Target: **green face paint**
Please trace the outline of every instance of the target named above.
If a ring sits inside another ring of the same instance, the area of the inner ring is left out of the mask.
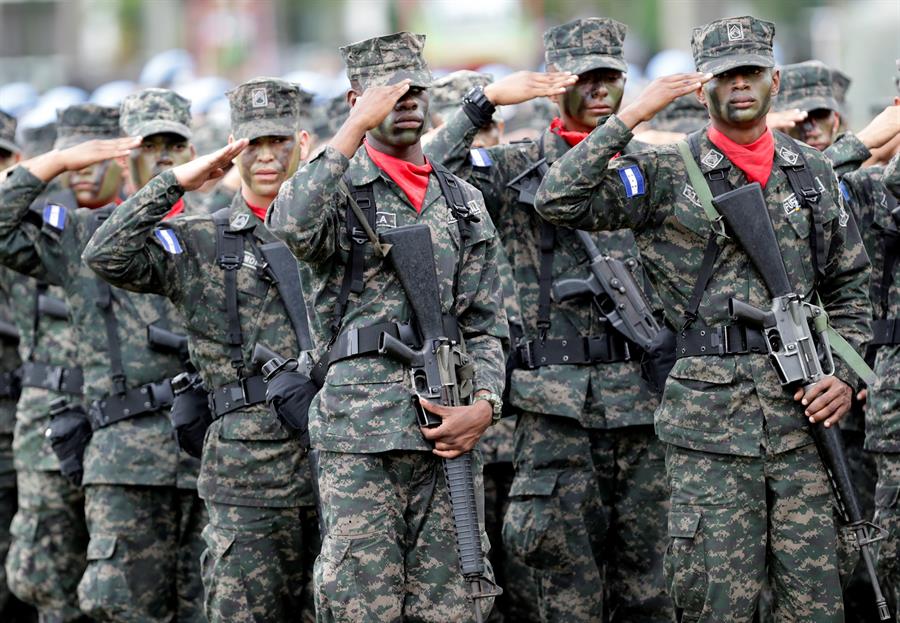
[[[253,194],[274,200],[282,183],[291,177],[298,168],[301,154],[301,145],[296,135],[292,136],[264,136],[252,140],[244,151],[238,156],[236,164],[240,173],[242,182]]]
[[[159,133],[144,138],[140,147],[132,150],[129,157],[129,170],[134,184],[138,190],[146,185],[153,177],[173,167],[190,161],[193,156],[189,140],[177,134],[171,133]]]
[[[413,145],[419,141],[425,130],[425,119],[428,113],[429,103],[429,97],[426,90],[418,88],[411,88],[398,102],[396,106],[378,126],[370,130],[372,137],[382,144],[394,147],[404,147]]]
[[[625,75],[619,71],[608,69],[596,69],[579,75],[577,83],[566,90],[559,101],[560,116],[567,130],[589,132],[602,123],[611,115],[617,112],[621,104],[624,91]]]
[[[806,120],[787,131],[791,137],[801,141],[821,151],[833,144],[836,127],[834,112],[828,109],[816,109],[809,112]]]
[[[710,116],[726,124],[738,127],[750,125],[766,115],[770,109],[774,71],[767,68],[748,66],[734,69],[715,76],[703,87],[706,96]]]
[[[98,208],[113,202],[121,189],[122,177],[122,170],[114,160],[107,160],[69,173],[66,179],[66,184],[74,193],[80,207],[93,208]]]

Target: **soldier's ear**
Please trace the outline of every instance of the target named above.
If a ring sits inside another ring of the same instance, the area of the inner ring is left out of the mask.
[[[308,158],[311,142],[310,134],[306,130],[302,130],[296,134],[296,141],[299,148],[300,160],[304,161]]]
[[[350,107],[353,108],[358,98],[361,96],[362,92],[361,90],[358,92],[356,88],[352,88],[348,90],[346,95],[346,99]]]
[[[197,151],[195,146],[193,143],[189,143],[191,158],[189,159],[194,160],[197,156]]]
[[[772,81],[771,95],[773,96],[777,95],[780,89],[780,70],[776,68],[773,70]]]

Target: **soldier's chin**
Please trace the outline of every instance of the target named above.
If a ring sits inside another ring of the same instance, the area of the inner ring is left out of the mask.
[[[276,180],[263,182],[254,181],[251,185],[251,190],[256,194],[263,197],[276,196],[284,179],[280,175]]]

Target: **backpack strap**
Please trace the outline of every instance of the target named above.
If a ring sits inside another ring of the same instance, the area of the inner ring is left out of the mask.
[[[97,292],[95,303],[103,317],[107,341],[107,346],[113,389],[113,393],[117,395],[124,395],[127,391],[126,377],[124,371],[120,340],[118,334],[118,321],[113,310],[114,295],[111,286],[98,276],[95,281]],[[94,232],[108,216],[111,210],[101,209],[93,212],[91,224]]]
[[[782,165],[782,169],[787,177],[792,190],[798,201],[809,209],[812,217],[813,229],[809,240],[814,273],[813,290],[825,275],[824,271],[827,261],[823,217],[820,205],[821,193],[817,188],[802,149],[799,149],[797,163],[792,165]]]
[[[212,218],[216,226],[216,243],[217,263],[224,273],[224,283],[226,303],[226,315],[228,326],[226,341],[229,347],[230,364],[240,377],[244,366],[242,350],[243,338],[239,313],[237,286],[237,272],[243,263],[244,245],[244,237],[242,233],[229,231],[229,218],[230,208],[225,208],[214,213]]]

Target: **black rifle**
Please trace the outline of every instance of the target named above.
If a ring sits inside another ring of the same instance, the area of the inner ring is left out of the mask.
[[[806,391],[825,377],[833,374],[834,366],[828,334],[827,316],[822,308],[803,301],[791,286],[760,185],[752,183],[713,198],[714,204],[761,276],[773,299],[769,310],[761,310],[733,298],[729,302],[729,312],[732,318],[760,328],[764,333],[770,360],[783,386],[794,388],[802,386]],[[840,428],[816,423],[809,426],[830,482],[834,497],[845,524],[855,532],[873,589],[881,621],[891,620],[890,613],[879,584],[870,547],[874,542],[883,538],[883,530],[865,520],[849,467]]]
[[[20,340],[20,335],[17,328],[11,323],[4,320],[0,320],[0,341],[12,345],[18,344]]]
[[[462,405],[459,375],[460,369],[471,365],[463,345],[448,337],[444,328],[430,229],[427,225],[410,225],[396,228],[381,234],[382,243],[391,245],[388,257],[405,291],[422,338],[422,349],[414,350],[389,334],[383,333],[379,339],[379,352],[410,366],[413,386],[418,396],[439,404],[452,407]],[[501,594],[501,589],[485,575],[484,555],[481,544],[475,491],[472,454],[468,452],[456,458],[443,460],[444,473],[448,487],[456,535],[456,543],[461,573],[468,585],[477,623],[483,620],[478,600]],[[417,399],[415,403],[418,423],[427,428],[439,426],[441,419],[425,410]]]
[[[39,294],[37,308],[39,314],[62,320],[68,320],[69,316],[68,309],[66,302],[58,298],[45,294]]]

